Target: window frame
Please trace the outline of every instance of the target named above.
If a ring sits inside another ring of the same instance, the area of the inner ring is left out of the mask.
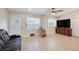
[[[27,17],[27,29],[38,29],[40,25],[40,18],[37,17],[29,16]],[[30,20],[30,19],[33,19],[33,20]],[[33,23],[31,23],[32,21]],[[35,22],[35,21],[37,21]],[[30,20],[30,21],[29,21]],[[35,23],[34,22],[35,22]],[[36,23],[37,22],[37,23]]]
[[[53,19],[53,18],[48,18],[48,27],[56,27],[56,19]],[[51,23],[49,24],[49,23]],[[51,25],[50,24],[51,24]]]

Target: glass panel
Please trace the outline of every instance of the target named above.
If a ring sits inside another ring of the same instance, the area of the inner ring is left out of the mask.
[[[56,25],[56,20],[54,19],[48,19],[48,27],[55,27]]]
[[[40,24],[39,18],[31,17],[27,17],[27,29],[38,29]]]

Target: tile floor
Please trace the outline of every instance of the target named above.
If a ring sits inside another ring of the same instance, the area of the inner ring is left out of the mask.
[[[22,46],[21,50],[24,51],[79,51],[79,38],[77,37],[70,37],[58,34],[52,34],[50,35],[46,35],[48,36],[44,38],[38,37],[26,37],[28,38],[24,37],[22,40]]]

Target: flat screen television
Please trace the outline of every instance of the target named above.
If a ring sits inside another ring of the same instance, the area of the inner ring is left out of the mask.
[[[70,27],[70,19],[66,19],[62,20],[58,20],[57,23],[57,27]]]

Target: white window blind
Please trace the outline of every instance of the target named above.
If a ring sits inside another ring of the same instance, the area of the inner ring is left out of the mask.
[[[27,17],[27,29],[38,29],[40,24],[40,19],[36,17]]]

